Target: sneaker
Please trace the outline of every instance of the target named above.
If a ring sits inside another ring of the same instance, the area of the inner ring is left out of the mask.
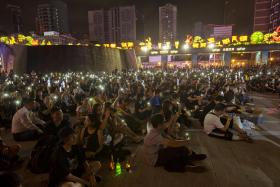
[[[189,159],[192,161],[199,161],[204,160],[208,157],[207,156],[206,154],[198,154],[193,151],[192,153],[193,154],[189,156]]]
[[[186,168],[197,168],[202,166],[199,165],[195,165],[194,163],[190,162],[189,161],[186,165]]]

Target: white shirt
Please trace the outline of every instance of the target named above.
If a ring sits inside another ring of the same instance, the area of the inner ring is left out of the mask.
[[[145,160],[148,165],[155,166],[156,163],[158,158],[158,153],[160,149],[163,145],[163,141],[164,139],[161,135],[161,134],[160,130],[156,129],[152,128],[154,129],[151,129],[149,133],[148,133],[144,139],[144,145],[143,147]]]
[[[224,126],[220,120],[221,119],[217,116],[213,114],[210,114],[214,112],[212,110],[212,112],[207,114],[204,120],[204,131],[206,134],[210,134],[214,129],[219,128],[219,129],[224,128]]]
[[[12,121],[12,128],[11,130],[13,134],[15,133],[19,133],[24,132],[28,130],[32,130],[36,129],[40,131],[40,129],[34,124],[45,124],[45,122],[41,120],[34,116],[34,114],[25,107],[23,107],[17,111],[14,115]]]

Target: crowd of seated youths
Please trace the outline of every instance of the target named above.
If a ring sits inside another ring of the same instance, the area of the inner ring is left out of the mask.
[[[48,147],[45,143],[51,145],[46,162],[50,165],[43,171],[49,173],[49,186],[77,185],[79,183],[86,186],[94,186],[102,179],[96,174],[103,163],[109,160],[112,156],[124,158],[130,154],[124,147],[124,142],[137,143],[144,142],[145,159],[151,166],[163,166],[166,170],[182,172],[187,168],[196,166],[193,161],[204,160],[207,156],[203,154],[196,154],[188,145],[189,139],[183,136],[181,132],[193,126],[191,119],[197,118],[201,123],[207,135],[230,140],[243,140],[252,142],[252,140],[240,126],[240,108],[247,103],[252,102],[247,90],[258,90],[279,93],[279,69],[274,67],[255,67],[251,68],[239,69],[214,68],[204,69],[200,68],[169,70],[165,71],[149,70],[114,72],[110,74],[100,73],[53,73],[44,75],[40,74],[27,74],[20,76],[14,74],[2,75],[1,90],[4,95],[1,99],[1,106],[5,106],[8,110],[0,113],[0,126],[10,128],[14,140],[19,143],[26,141],[37,141],[31,156],[29,167],[33,167],[39,161],[31,158],[40,153],[38,150]],[[21,162],[19,155],[21,145],[7,145],[1,140],[0,150],[1,162],[1,170],[6,170]],[[147,130],[147,124],[151,124],[152,128]],[[273,75],[272,80],[268,75]],[[6,82],[13,82],[7,85]],[[259,83],[254,83],[261,79]]]

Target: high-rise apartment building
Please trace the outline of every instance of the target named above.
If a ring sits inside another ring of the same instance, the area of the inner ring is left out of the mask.
[[[136,41],[136,21],[135,6],[126,6],[124,7],[118,7],[112,8],[108,10],[93,10],[88,12],[89,32],[89,36],[91,41],[103,43],[116,43],[132,41]]]
[[[124,7],[120,7],[119,9],[120,33],[120,41],[136,41],[136,14],[135,7],[133,6],[126,6]]]
[[[7,7],[9,15],[8,20],[9,18],[10,31],[15,33],[19,33],[23,31],[23,24],[22,19],[21,8],[19,6],[10,4],[7,4]]]
[[[177,7],[171,4],[166,4],[166,5],[159,7],[159,38],[160,42],[164,43],[167,42],[173,42],[176,40],[177,28]]]
[[[68,15],[67,4],[62,1],[58,0],[54,0],[49,2],[38,4],[37,9],[37,15],[36,22],[38,31],[36,32],[41,33],[48,31],[54,31],[62,33],[69,33],[68,19]]]
[[[97,10],[95,11],[89,11],[88,14],[89,32],[89,37],[91,41],[97,41],[101,43],[104,43],[105,41],[105,30],[104,26],[105,22],[104,21],[105,17],[104,14],[104,10]]]
[[[195,21],[194,26],[192,33],[193,36],[199,36],[204,37],[204,24],[201,22],[196,22]]]
[[[136,11],[136,37],[138,41],[144,41],[145,37],[145,22],[144,24],[145,19],[144,14],[142,12],[138,11]]]
[[[23,25],[21,8],[20,6],[13,4],[5,4],[2,6],[0,6],[0,14],[1,12],[0,21],[0,33],[2,34],[9,35],[7,34],[19,33],[23,32]]]
[[[276,30],[280,25],[280,0],[271,0],[271,10],[270,19],[269,28],[269,32],[272,32]]]
[[[256,31],[261,31],[266,33],[269,32],[270,19],[271,11],[271,1],[273,0],[255,0],[254,15],[254,23],[253,30]]]

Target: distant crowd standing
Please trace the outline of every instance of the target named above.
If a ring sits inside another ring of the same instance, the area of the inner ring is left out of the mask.
[[[251,138],[246,132],[244,126],[254,126],[243,114],[242,106],[253,102],[247,91],[266,92],[280,94],[280,66],[263,66],[257,67],[231,69],[227,68],[210,68],[176,69],[165,71],[152,69],[146,70],[105,73],[76,72],[39,74],[32,72],[31,74],[17,75],[13,73],[0,75],[0,87],[1,91],[0,102],[0,128],[10,129],[15,142],[36,141],[27,166],[33,173],[49,173],[49,186],[95,186],[102,179],[97,173],[104,163],[110,162],[114,163],[125,161],[131,153],[124,147],[128,144],[139,144],[143,142],[143,149],[146,163],[156,167],[164,167],[167,171],[183,172],[189,167],[197,167],[193,162],[206,159],[207,155],[194,152],[189,145],[190,138],[186,132],[193,124],[193,119],[199,120],[205,133],[210,136],[228,140],[241,140],[252,142]],[[15,173],[7,172],[23,162],[19,155],[21,145],[5,145],[5,139],[0,139],[0,170],[4,171],[0,175],[0,180],[6,182],[7,186],[20,184],[20,179]],[[8,184],[10,180],[5,180],[10,177],[14,180],[15,184]],[[251,114],[250,107],[246,112]]]

